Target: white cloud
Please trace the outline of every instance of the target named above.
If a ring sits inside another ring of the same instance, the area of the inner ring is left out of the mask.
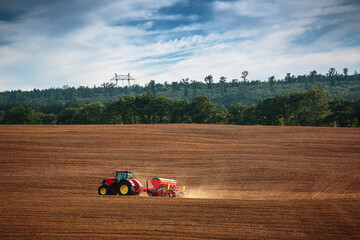
[[[157,10],[162,7],[171,6],[180,0],[159,0],[155,1],[151,0],[133,0],[131,1],[114,1],[95,12],[91,14],[92,17],[98,19],[102,19],[107,22],[125,21],[134,20],[143,20],[160,19],[158,18],[167,19],[172,19],[180,16],[166,16],[157,14]]]
[[[219,1],[215,2],[214,7],[215,7],[215,11],[224,12],[232,12],[237,15],[247,16],[254,17],[262,17],[274,15],[279,13],[279,9],[278,6],[277,1],[272,1],[260,0],[258,1],[246,0],[244,1],[227,2]]]
[[[137,83],[144,84],[153,79],[158,82],[177,81],[186,77],[202,81],[206,75],[211,74],[217,79],[224,74],[228,79],[239,78],[243,70],[249,70],[249,79],[258,79],[265,80],[272,75],[282,79],[288,71],[294,74],[308,74],[311,70],[326,71],[332,66],[339,70],[344,67],[353,68],[360,63],[360,50],[358,46],[343,46],[338,34],[346,35],[355,23],[328,31],[314,39],[311,43],[301,44],[296,42],[315,29],[321,29],[331,22],[322,17],[329,14],[342,14],[351,19],[360,17],[348,16],[355,13],[351,5],[339,5],[339,1],[332,0],[326,1],[260,1],[214,2],[214,19],[209,22],[199,22],[163,30],[149,30],[157,19],[180,20],[182,15],[159,15],[156,10],[164,6],[170,6],[177,1],[142,1],[138,0],[114,2],[81,14],[79,18],[86,19],[86,24],[63,34],[53,35],[40,29],[48,29],[50,24],[35,16],[43,15],[45,10],[37,8],[35,13],[29,13],[16,22],[0,22],[0,32],[7,33],[0,36],[0,40],[13,42],[0,48],[0,79],[2,90],[18,88],[24,89],[58,87],[65,85],[74,86],[100,84],[110,79],[114,73],[125,74],[129,72],[137,79]],[[238,16],[258,18],[260,22],[239,22]],[[144,24],[126,25],[128,20],[143,20]],[[333,18],[330,25],[344,24],[343,19]],[[191,31],[204,31],[204,35],[190,35]],[[197,18],[190,14],[191,19]]]

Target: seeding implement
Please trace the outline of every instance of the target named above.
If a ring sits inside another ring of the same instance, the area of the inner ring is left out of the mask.
[[[185,185],[182,190],[177,186],[177,182],[171,179],[157,178],[153,178],[151,181],[153,188],[150,190],[148,182],[146,179],[146,188],[143,187],[139,181],[133,178],[133,171],[122,171],[116,170],[116,178],[108,178],[103,180],[101,185],[98,189],[99,195],[117,195],[115,194],[124,195],[138,195],[143,192],[148,194],[150,196],[159,196],[180,197],[184,196]]]

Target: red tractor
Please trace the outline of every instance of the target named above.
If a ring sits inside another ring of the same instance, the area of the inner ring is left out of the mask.
[[[133,171],[122,171],[116,170],[116,178],[110,178],[102,180],[102,185],[98,189],[99,195],[116,195],[117,193],[120,195],[137,195],[141,193],[146,193],[150,196],[159,196],[163,197],[166,196],[173,197],[184,196],[185,185],[182,190],[177,186],[177,182],[171,179],[157,178],[152,178],[151,182],[153,186],[153,189],[149,189],[148,185],[148,181],[146,179],[146,189],[143,188],[141,184],[138,180],[133,179]]]
[[[117,193],[120,195],[137,195],[144,191],[143,190],[141,183],[137,180],[133,179],[133,172],[131,171],[123,171],[117,170],[116,172],[116,176],[115,178],[111,178],[103,179],[102,184],[98,189],[99,196],[100,195],[116,195]]]

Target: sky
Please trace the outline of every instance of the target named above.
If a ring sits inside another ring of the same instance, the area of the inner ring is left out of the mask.
[[[360,72],[360,1],[356,0],[192,0],[74,0],[70,1],[58,0],[0,0],[0,91],[41,89],[68,86],[97,86],[110,80],[116,74],[131,74],[137,84],[144,85],[153,79],[157,83],[179,81],[184,78],[202,82],[207,75],[213,75],[215,83],[223,75],[229,81],[240,78],[243,71],[249,71],[248,79],[266,81],[270,75],[282,80],[288,72],[294,75],[308,74],[313,70],[325,74],[333,66],[340,74],[345,67],[349,69],[349,73]]]

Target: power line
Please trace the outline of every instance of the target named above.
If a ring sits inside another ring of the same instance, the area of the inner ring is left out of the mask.
[[[124,86],[124,81],[126,85],[126,81],[127,82],[129,89],[129,94],[131,94],[131,81],[133,81],[133,85],[135,85],[135,78],[131,77],[129,72],[127,75],[118,75],[116,72],[114,77],[110,79],[110,82],[115,82],[115,85],[118,89],[119,85],[118,87],[118,82],[121,81],[122,83],[123,88]]]

